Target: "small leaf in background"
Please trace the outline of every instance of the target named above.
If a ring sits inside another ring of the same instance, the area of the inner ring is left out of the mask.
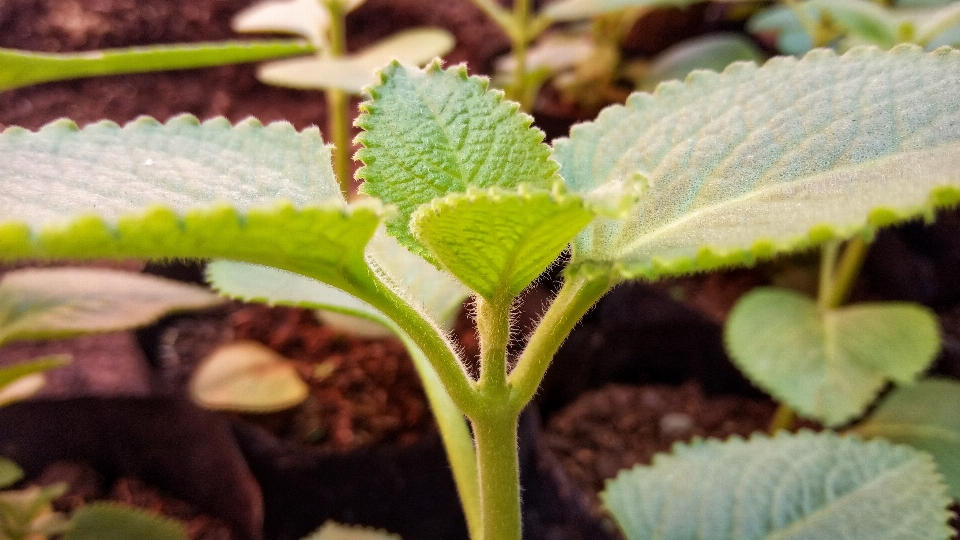
[[[295,34],[305,37],[319,49],[327,46],[327,33],[330,23],[330,14],[320,0],[268,0],[247,8],[236,15],[232,22],[233,29],[238,32],[248,32],[265,33],[274,32]],[[345,11],[349,11],[360,5],[365,0],[348,0]]]
[[[386,531],[354,525],[343,525],[330,521],[326,521],[319,529],[302,540],[401,540],[399,535],[387,533]]]
[[[531,127],[532,117],[517,112],[518,104],[503,101],[502,92],[488,90],[488,80],[476,77],[468,77],[464,66],[443,70],[437,62],[424,70],[412,69],[393,63],[382,72],[380,84],[370,89],[372,99],[363,104],[355,124],[364,130],[356,139],[364,146],[356,155],[364,164],[356,176],[364,180],[362,191],[398,208],[400,214],[388,222],[387,231],[413,252],[422,256],[428,256],[426,251],[414,237],[409,227],[410,216],[421,205],[448,194],[465,192],[468,187],[485,188],[495,187],[514,188],[525,182],[532,188],[549,188],[560,180],[556,173],[558,165],[550,158],[550,148],[543,143],[544,133]]]
[[[415,234],[441,265],[481,296],[489,300],[499,293],[506,292],[510,298],[515,297],[550,265],[578,232],[592,220],[595,215],[578,196],[540,191],[473,190],[462,194],[453,194],[420,207],[413,215],[411,225]]]
[[[929,455],[905,446],[896,446],[880,439],[867,442],[826,432],[816,434],[806,431],[794,435],[783,432],[772,438],[755,434],[748,442],[735,437],[727,441],[697,440],[687,445],[675,445],[672,455],[657,454],[652,466],[638,466],[611,479],[600,497],[629,540],[686,540],[705,537],[713,540],[786,539],[905,540],[903,539],[948,540],[951,536],[946,488]]]
[[[606,108],[595,121],[573,126],[570,137],[554,143],[562,175],[573,192],[583,192],[636,174],[648,179],[649,189],[628,219],[597,219],[574,240],[569,272],[589,271],[613,273],[625,278],[655,278],[723,267],[749,265],[780,253],[795,251],[832,239],[872,233],[878,227],[932,213],[935,208],[954,205],[960,197],[960,51],[942,49],[932,53],[905,44],[885,53],[874,48],[857,48],[842,56],[821,48],[801,59],[778,57],[761,66],[736,62],[722,73],[694,72],[685,83],[665,83],[653,94],[634,93],[625,104]]]
[[[70,355],[54,355],[24,362],[14,365],[0,368],[0,406],[2,406],[31,397],[43,387],[46,381],[44,372],[67,364],[70,360]]]
[[[364,88],[377,82],[377,71],[395,60],[403,64],[422,65],[450,51],[454,44],[454,37],[446,30],[430,28],[408,30],[392,35],[360,52],[343,57],[316,56],[266,63],[258,69],[258,77],[262,82],[277,86],[305,89],[340,89],[359,96]]]
[[[262,413],[284,410],[300,404],[309,395],[309,389],[298,373],[294,363],[266,347],[253,341],[237,341],[219,347],[208,356],[193,374],[189,385],[192,398],[201,406],[212,409]]]
[[[221,304],[223,300],[204,288],[144,274],[105,269],[85,268],[45,268],[9,271],[0,279],[0,345],[14,340],[59,338],[85,333],[118,331],[152,323],[169,312],[205,308]]]
[[[861,39],[885,49],[892,47],[898,42],[898,30],[899,22],[892,11],[868,0],[808,0],[806,4],[818,10],[829,19],[830,23],[838,27],[847,34]]]
[[[905,444],[930,453],[944,476],[953,498],[960,500],[960,413],[960,385],[957,381],[938,378],[920,380],[914,384],[895,388],[866,420],[856,427],[856,432],[865,437],[881,437],[896,443]]]
[[[255,41],[235,41],[126,48],[77,53],[44,53],[7,49],[0,49],[0,91],[38,83],[95,76],[195,68],[256,61],[309,53],[313,51],[311,44],[298,40],[259,40]]]
[[[775,46],[776,50],[783,54],[800,56],[807,53],[814,48],[812,37],[808,33],[792,8],[784,5],[775,5],[762,9],[749,19],[747,23],[747,30],[751,33],[756,35],[769,46]],[[809,17],[815,19],[819,17],[819,12],[807,4],[801,4],[800,8],[806,10]]]
[[[547,4],[543,11],[544,16],[555,21],[568,21],[586,19],[607,13],[634,8],[649,8],[676,7],[681,8],[700,3],[706,0],[561,0]]]
[[[638,89],[651,92],[659,83],[669,80],[683,80],[691,71],[704,69],[719,72],[735,61],[752,61],[760,63],[764,58],[760,50],[748,39],[738,34],[726,33],[716,33],[685,40],[669,48],[656,57],[639,82]]]
[[[911,382],[933,362],[940,347],[939,326],[935,315],[928,309],[915,304],[893,302],[856,304],[826,311],[821,310],[813,300],[790,290],[760,287],[743,296],[731,311],[724,330],[724,339],[728,351],[737,366],[757,385],[801,414],[830,426],[840,425],[862,414],[887,382]]]
[[[64,540],[188,540],[188,534],[183,524],[168,518],[152,514],[140,509],[113,503],[98,502],[85,505],[76,510],[71,518],[72,528],[63,536]]]
[[[0,489],[8,487],[20,481],[24,477],[24,473],[20,467],[13,461],[5,458],[0,457]]]
[[[24,489],[0,491],[0,538],[15,540],[29,540],[49,538],[64,533],[71,525],[66,516],[53,510],[52,502],[67,492],[68,486],[64,482],[46,486],[30,486]]]

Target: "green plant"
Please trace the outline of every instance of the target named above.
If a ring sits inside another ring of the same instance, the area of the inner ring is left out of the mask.
[[[0,138],[5,184],[58,186],[56,199],[15,190],[0,195],[6,221],[0,228],[0,252],[4,258],[66,257],[221,258],[208,269],[213,286],[234,297],[358,313],[394,328],[410,348],[441,430],[473,537],[506,540],[520,538],[519,491],[515,440],[519,413],[532,398],[553,354],[585,311],[616,283],[741,265],[832,241],[869,235],[879,227],[925,215],[960,201],[960,92],[960,53],[946,49],[928,53],[907,45],[888,52],[857,48],[842,56],[819,50],[801,60],[780,57],[762,66],[735,64],[721,74],[701,72],[610,108],[549,148],[524,114],[462,68],[414,70],[395,63],[385,69],[358,117],[362,188],[371,198],[346,204],[330,166],[330,151],[315,129],[298,133],[289,126],[176,118],[165,124],[143,118],[122,128],[106,122],[82,129],[61,120],[35,133],[9,128]],[[908,462],[911,473],[902,475],[917,497],[882,515],[889,531],[917,520],[930,520],[926,536],[947,538],[946,489],[927,455],[882,443],[864,443],[827,434],[798,436],[830,460],[814,470],[867,469],[847,456],[862,453],[875,470]],[[392,257],[381,248],[383,224],[419,269],[431,264],[472,290],[481,345],[480,378],[468,376],[444,330],[422,305],[423,293],[409,290]],[[569,245],[572,249],[564,284],[510,370],[506,351],[512,332],[510,311],[515,299]],[[824,513],[825,522],[850,531],[877,517],[869,512],[843,512],[843,521]],[[754,483],[776,483],[780,470],[775,466],[749,470]],[[750,442],[745,457],[764,454],[765,442]],[[804,514],[789,512],[779,526],[794,527]],[[714,496],[743,502],[738,492],[722,489]],[[811,481],[822,487],[838,476],[823,473]],[[709,456],[738,444],[709,444]],[[867,489],[887,489],[895,484],[873,484],[860,477]]]
[[[405,63],[422,65],[446,53],[453,47],[454,39],[447,31],[435,28],[410,29],[384,39],[354,54],[347,54],[346,41],[346,15],[365,0],[268,0],[239,13],[234,20],[234,29],[240,32],[283,32],[301,35],[313,43],[317,51],[313,57],[274,62],[263,65],[258,72],[259,79],[267,84],[302,89],[325,90],[328,116],[328,134],[334,146],[334,170],[344,193],[351,194],[349,180],[351,176],[349,132],[350,112],[349,95],[361,95],[364,87],[376,82],[376,70],[395,60]]]

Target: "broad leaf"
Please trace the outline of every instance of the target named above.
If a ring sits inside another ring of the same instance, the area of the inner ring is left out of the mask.
[[[314,49],[310,44],[299,40],[260,40],[151,46],[76,53],[41,53],[9,49],[0,49],[0,91],[46,82],[96,76],[195,68],[256,61],[309,53]]]
[[[58,121],[35,133],[15,127],[0,134],[0,154],[4,155],[0,178],[6,188],[0,195],[0,255],[3,259],[30,258],[201,258],[220,257],[282,267],[345,287],[368,274],[362,251],[380,223],[382,211],[373,201],[345,207],[330,165],[330,151],[315,128],[298,133],[288,124],[277,123],[265,127],[253,120],[232,126],[222,118],[200,124],[194,117],[180,116],[163,125],[144,117],[122,128],[110,123],[93,124],[80,131],[70,122]]]
[[[14,462],[8,459],[0,457],[0,489],[6,488],[20,481],[24,476],[23,470]]]
[[[693,71],[702,69],[721,71],[728,65],[736,61],[762,61],[763,55],[752,41],[738,34],[716,33],[689,39],[671,47],[658,55],[642,78],[641,90],[653,90],[659,83],[669,80],[682,80]]]
[[[592,220],[595,214],[577,196],[541,191],[471,190],[463,194],[453,194],[420,207],[413,215],[411,225],[417,237],[440,264],[482,297],[492,300],[496,295],[506,293],[510,299],[515,297],[550,265],[578,232]]]
[[[222,300],[203,288],[147,275],[113,270],[88,268],[47,268],[18,270],[6,273],[0,281],[0,345],[14,340],[59,338],[83,333],[115,331],[150,324],[170,311],[199,309],[220,304]]]
[[[330,14],[320,0],[267,0],[246,9],[237,14],[232,21],[232,28],[238,32],[275,32],[296,34],[305,37],[319,49],[327,46],[327,31],[330,25]],[[347,11],[352,10],[365,0],[349,0]]]
[[[653,466],[637,466],[609,482],[601,497],[629,540],[680,540],[708,538],[714,540],[805,539],[886,540],[945,540],[951,537],[946,489],[929,455],[904,446],[895,446],[883,440],[864,442],[854,437],[841,437],[828,432],[789,434],[782,432],[773,438],[757,435],[746,441],[735,437],[725,442],[699,439],[688,445],[675,445],[672,455],[656,455]]]
[[[625,106],[609,107],[593,122],[573,127],[570,138],[555,143],[562,175],[576,192],[637,175],[648,178],[649,192],[626,221],[597,220],[575,240],[571,271],[589,270],[649,278],[752,263],[757,260],[837,238],[872,232],[876,227],[924,215],[960,200],[960,52],[943,49],[929,54],[914,46],[900,46],[885,54],[875,49],[856,49],[842,56],[821,49],[801,59],[777,58],[760,67],[737,62],[722,73],[696,72],[684,83],[665,83],[653,94],[633,94]]]
[[[74,513],[71,520],[72,526],[63,536],[63,540],[128,540],[132,539],[143,540],[187,540],[188,536],[184,525],[171,519],[155,515],[140,509],[113,503],[95,502],[83,506]]]
[[[365,527],[342,525],[331,521],[327,521],[317,530],[302,540],[401,540],[398,535],[388,533],[384,531]]]
[[[833,426],[842,424],[861,414],[888,381],[911,382],[931,364],[939,349],[939,331],[936,316],[923,306],[897,302],[857,304],[830,310],[820,310],[813,300],[787,289],[758,288],[744,296],[731,311],[724,332],[726,346],[734,362],[756,384],[803,415]]]
[[[377,70],[394,60],[403,64],[422,65],[450,51],[454,44],[454,36],[441,29],[424,28],[409,30],[395,34],[355,54],[340,58],[318,56],[273,62],[261,66],[258,71],[258,79],[268,84],[303,89],[341,89],[354,94],[360,94],[364,88],[377,82]]]
[[[899,22],[890,10],[868,0],[808,0],[809,5],[817,9],[833,24],[849,34],[859,37],[883,48],[890,48],[898,42],[898,33]]]
[[[266,413],[280,411],[296,406],[305,400],[309,394],[309,387],[302,379],[293,363],[260,343],[249,341],[237,341],[219,347],[206,357],[191,377],[189,388],[192,398],[201,406],[212,409],[259,413]]]
[[[533,187],[548,188],[558,181],[557,166],[550,157],[550,148],[542,142],[544,133],[531,127],[532,117],[517,112],[518,104],[503,101],[501,91],[487,91],[487,79],[468,77],[464,66],[443,70],[437,62],[425,70],[411,69],[393,63],[382,72],[380,84],[370,90],[373,99],[362,104],[362,113],[355,123],[364,130],[356,139],[364,146],[356,155],[365,164],[356,175],[365,180],[361,190],[399,208],[399,215],[388,222],[387,231],[415,253],[426,256],[426,252],[409,230],[409,218],[420,205],[447,194],[465,192],[468,187],[484,188],[497,187],[512,188],[524,183]]]
[[[953,498],[960,499],[960,404],[960,383],[954,380],[934,378],[922,380],[912,385],[898,387],[891,392],[865,422],[857,426],[856,431],[866,437],[881,437],[896,443],[905,444],[930,453],[944,476]]]

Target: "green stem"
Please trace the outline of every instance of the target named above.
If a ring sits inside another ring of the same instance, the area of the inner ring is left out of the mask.
[[[527,50],[529,43],[533,38],[530,34],[530,22],[531,0],[514,0],[513,18],[515,22],[515,32],[511,34],[512,47],[515,60],[515,66],[510,97],[520,103],[521,110],[528,112],[531,110],[533,98],[527,88],[528,81],[527,64]]]
[[[519,411],[532,399],[554,355],[562,343],[582,317],[616,282],[612,277],[605,275],[594,278],[576,278],[566,281],[555,299],[539,323],[508,379],[512,390],[510,400],[515,410]]]
[[[345,197],[350,198],[352,189],[351,177],[349,129],[349,96],[344,90],[336,89],[328,89],[326,93],[328,120],[328,129],[334,148],[333,155],[334,171]],[[324,2],[330,14],[331,20],[329,31],[329,47],[327,52],[330,56],[335,58],[344,56],[346,52],[346,9],[342,2],[336,1],[328,1]]]
[[[836,270],[832,285],[828,288],[829,294],[824,301],[824,306],[829,309],[835,308],[845,303],[852,289],[864,261],[868,248],[867,242],[861,237],[854,237],[847,244]]]
[[[506,400],[509,396],[509,389],[507,385],[506,362],[507,350],[510,334],[510,312],[511,300],[507,298],[501,298],[492,300],[476,297],[476,320],[481,348],[481,357],[479,387],[480,392],[488,399],[497,394]]]
[[[784,403],[780,403],[777,408],[768,430],[771,435],[775,435],[778,431],[791,429],[796,418],[796,414],[794,410]]]
[[[518,451],[517,446],[517,429],[519,413],[501,408],[487,411],[484,415],[471,418],[473,425],[478,458],[482,521],[482,540],[521,540],[521,528]]]
[[[830,240],[824,244],[821,250],[821,255],[818,285],[818,304],[821,309],[828,309],[827,302],[831,295],[831,291],[833,284],[837,258],[839,250],[840,241],[836,240]]]

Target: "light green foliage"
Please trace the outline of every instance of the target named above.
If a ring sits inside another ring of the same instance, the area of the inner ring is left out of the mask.
[[[0,369],[0,407],[30,397],[42,388],[45,383],[44,372],[67,364],[70,359],[69,355],[53,355],[39,358],[9,366]]]
[[[784,5],[775,5],[760,11],[750,18],[747,24],[747,30],[753,34],[762,35],[769,34],[775,37],[776,48],[781,54],[798,55],[805,54],[814,48],[813,39],[801,23],[794,10]],[[804,3],[799,9],[804,9],[808,17],[815,18],[820,15],[813,7]]]
[[[353,94],[360,94],[364,88],[377,82],[376,71],[394,60],[404,64],[422,65],[450,51],[454,44],[454,37],[442,29],[422,28],[397,33],[357,53],[342,57],[334,57],[319,55],[267,63],[258,69],[258,79],[270,85],[303,89],[340,89]]]
[[[754,436],[748,442],[736,437],[725,442],[699,439],[688,445],[675,445],[672,455],[656,455],[653,466],[638,466],[609,481],[601,497],[629,540],[695,540],[823,539],[870,540],[945,540],[951,537],[946,489],[929,455],[904,446],[895,446],[881,440],[865,442],[853,437],[841,437],[831,433],[801,432],[795,435],[782,432],[775,437]]]
[[[732,310],[724,330],[725,343],[735,363],[759,386],[800,413],[830,426],[840,425],[861,414],[888,381],[911,382],[934,360],[939,348],[939,333],[937,319],[931,311],[919,305],[893,302],[856,304],[822,311],[813,300],[787,289],[758,288],[745,295]]]
[[[633,94],[625,106],[608,107],[594,122],[573,127],[570,138],[555,143],[562,175],[576,192],[639,175],[648,178],[649,191],[628,220],[597,220],[575,239],[571,271],[589,270],[648,278],[739,265],[836,238],[845,238],[956,203],[960,195],[960,52],[943,50],[928,54],[913,46],[901,46],[885,54],[875,49],[856,49],[840,57],[826,50],[812,53],[803,59],[777,58],[760,67],[744,63],[733,64],[724,73],[696,72],[684,83],[665,83],[653,94]]]
[[[922,380],[912,385],[898,387],[891,392],[865,422],[857,426],[856,431],[866,437],[881,437],[896,443],[905,444],[930,453],[934,458],[939,470],[944,476],[953,498],[960,499],[960,404],[960,383],[954,380],[933,378]]]
[[[611,12],[634,8],[685,7],[700,3],[706,0],[561,0],[548,4],[543,11],[543,15],[551,20],[564,21],[584,19]],[[731,0],[715,0],[722,2]]]
[[[275,32],[296,34],[305,37],[318,48],[322,49],[328,46],[327,31],[331,23],[330,11],[323,6],[321,0],[269,0],[255,5],[240,12],[233,20],[233,29],[238,32]],[[346,4],[346,11],[350,11],[362,4],[364,0],[349,0]]]
[[[425,70],[410,70],[394,62],[382,72],[381,84],[371,89],[372,100],[365,102],[355,124],[365,130],[356,138],[364,147],[356,155],[364,164],[356,176],[365,180],[362,191],[398,207],[399,215],[388,222],[387,230],[414,253],[428,255],[409,229],[410,217],[417,207],[441,196],[465,192],[468,187],[485,188],[494,187],[513,188],[523,183],[533,188],[549,188],[558,181],[557,166],[550,157],[550,148],[542,142],[544,133],[531,127],[532,117],[518,113],[516,104],[502,101],[502,93],[487,91],[487,79],[468,77],[463,66],[443,70],[437,62]]]
[[[180,523],[164,517],[154,515],[142,510],[110,503],[92,503],[79,508],[71,518],[72,528],[63,536],[63,540],[187,540],[188,536],[185,527]]]
[[[579,231],[593,219],[594,214],[577,196],[540,190],[528,191],[522,187],[518,192],[493,188],[486,190],[468,189],[466,193],[449,195],[422,206],[413,215],[411,223],[414,233],[441,265],[482,297],[492,300],[497,294],[513,299],[551,264]]]
[[[95,76],[194,68],[248,62],[308,53],[314,49],[311,45],[299,40],[260,40],[256,41],[230,41],[219,43],[208,43],[165,45],[75,53],[40,53],[0,48],[0,91],[45,82]]]
[[[304,401],[309,393],[309,388],[300,376],[292,362],[257,342],[239,341],[221,346],[209,355],[192,375],[189,388],[193,400],[202,406],[210,409],[262,413],[281,411],[297,405]]]
[[[693,71],[703,69],[720,72],[731,63],[738,61],[749,61],[762,62],[763,55],[753,42],[738,34],[716,33],[686,40],[668,49],[656,57],[638,85],[638,89],[651,92],[659,83],[670,80],[682,80]]]
[[[829,18],[830,23],[839,27],[847,33],[883,48],[890,48],[900,41],[901,33],[899,27],[899,22],[892,11],[868,0],[809,0],[808,4]]]
[[[18,270],[6,273],[0,282],[0,344],[23,339],[49,339],[94,332],[108,332],[149,324],[170,311],[197,309],[214,306],[223,301],[203,288],[141,274],[111,270],[87,268],[47,268]]]
[[[400,536],[380,530],[363,527],[343,525],[331,521],[327,521],[323,526],[302,540],[400,540]]]
[[[60,534],[67,530],[70,526],[66,517],[52,509],[52,502],[66,492],[67,486],[63,483],[44,487],[34,486],[19,490],[0,491],[0,540],[40,540]]]
[[[21,480],[25,476],[21,468],[14,462],[8,459],[0,457],[0,488],[5,488],[10,486]]]

